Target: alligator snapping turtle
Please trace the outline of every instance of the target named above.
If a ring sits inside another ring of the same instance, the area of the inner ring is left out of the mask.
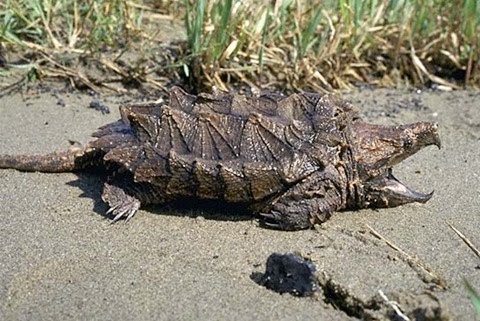
[[[101,197],[110,207],[107,214],[112,213],[114,222],[123,217],[130,221],[141,205],[163,203],[182,198],[205,199],[244,204],[254,213],[260,215],[267,225],[287,230],[303,229],[327,220],[333,211],[371,207],[392,207],[412,202],[426,202],[433,195],[414,192],[392,176],[391,167],[430,144],[441,147],[436,123],[422,122],[400,126],[384,126],[365,123],[351,104],[335,96],[312,93],[295,94],[285,98],[275,95],[263,95],[258,97],[224,94],[189,95],[179,88],[172,88],[169,105],[153,103],[142,105],[133,104],[120,107],[121,119],[102,127],[93,136],[98,138],[84,146],[45,155],[0,155],[0,168],[13,168],[23,171],[57,172],[78,171],[93,167],[101,167],[109,174]]]

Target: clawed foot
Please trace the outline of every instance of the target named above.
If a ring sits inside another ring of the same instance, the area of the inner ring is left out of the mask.
[[[136,199],[132,202],[128,202],[120,204],[116,204],[111,207],[106,213],[108,216],[111,212],[114,216],[114,217],[111,223],[113,224],[114,223],[118,221],[121,217],[126,216],[126,222],[128,222],[135,214],[139,208],[140,207],[140,203]]]
[[[304,229],[312,227],[315,222],[311,217],[310,212],[305,211],[302,207],[298,206],[292,206],[288,207],[281,204],[276,204],[274,209],[270,209],[267,213],[258,213],[259,217],[260,215],[262,225],[272,229],[287,230],[291,230],[289,231]]]
[[[132,218],[140,207],[140,201],[134,197],[128,194],[121,188],[107,183],[104,187],[102,198],[105,202],[109,204],[110,208],[106,213],[106,215],[112,214],[114,217],[111,223],[115,223],[121,218],[125,216],[127,222]]]
[[[275,229],[282,229],[282,227],[280,223],[280,213],[272,211],[273,212],[267,213],[261,213],[257,214],[259,215],[261,219],[261,223],[265,226]]]

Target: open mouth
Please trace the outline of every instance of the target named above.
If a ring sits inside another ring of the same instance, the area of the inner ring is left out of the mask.
[[[383,189],[383,199],[386,207],[391,207],[398,206],[403,204],[415,202],[424,203],[431,199],[435,191],[428,193],[421,193],[413,190],[400,181],[394,176],[392,172],[392,168],[388,168],[386,172],[379,177],[375,178],[375,180],[381,180],[380,185]]]

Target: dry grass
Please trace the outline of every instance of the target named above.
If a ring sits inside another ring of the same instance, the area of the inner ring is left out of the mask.
[[[416,0],[392,1],[388,0],[353,0],[331,1],[320,0],[300,1],[294,0],[272,1],[259,5],[257,0],[237,1],[196,1],[187,13],[188,36],[193,57],[192,74],[205,76],[205,86],[214,85],[224,89],[233,78],[249,85],[276,86],[287,86],[301,90],[306,88],[321,91],[329,91],[333,89],[349,89],[355,84],[363,83],[385,86],[396,86],[401,84],[422,85],[434,84],[456,88],[458,84],[479,85],[480,8],[475,0],[453,1]]]
[[[65,79],[74,87],[91,89],[98,92],[107,89],[121,92],[130,86],[146,86],[164,90],[164,85],[169,79],[156,72],[163,68],[175,68],[172,64],[173,57],[170,53],[174,48],[165,49],[165,45],[158,36],[160,24],[168,24],[173,19],[163,11],[152,6],[147,6],[138,1],[76,0],[8,0],[0,3],[0,21],[3,26],[0,30],[0,69],[0,75],[10,78],[21,77],[10,85],[0,90],[1,94],[26,83],[44,79],[58,78]]]
[[[24,78],[19,83],[53,77],[68,79],[73,86],[88,87],[96,91],[107,88],[119,91],[130,85],[151,87],[163,90],[168,81],[187,81],[192,87],[210,90],[213,85],[222,90],[234,86],[247,86],[255,89],[272,87],[302,90],[329,91],[337,89],[349,89],[358,84],[368,84],[381,86],[428,85],[436,84],[445,88],[458,88],[463,85],[480,86],[480,4],[475,0],[278,0],[274,1],[232,0],[109,1],[103,0],[0,0],[0,68],[0,75],[9,76],[20,71]],[[166,45],[158,35],[164,28],[158,24],[169,19],[184,20],[186,39],[182,44]]]

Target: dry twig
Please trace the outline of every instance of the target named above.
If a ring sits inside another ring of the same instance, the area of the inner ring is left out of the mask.
[[[446,222],[449,227],[459,236],[462,240],[475,254],[479,259],[480,257],[480,252],[468,238],[451,224],[452,223]]]
[[[382,290],[378,290],[378,292],[382,299],[394,310],[398,317],[405,321],[410,321],[410,318],[409,318],[402,312],[398,303],[394,301],[389,300],[389,299],[384,293]]]
[[[391,241],[387,239],[367,224],[366,223],[366,227],[370,230],[370,233],[379,239],[383,241],[390,247],[401,254],[409,264],[411,266],[415,266],[419,268],[422,273],[428,275],[434,283],[443,289],[447,288],[446,287],[446,282],[434,272],[431,268],[427,266],[423,263],[417,258],[409,254],[405,251],[396,245]],[[422,278],[426,281],[429,279]]]

